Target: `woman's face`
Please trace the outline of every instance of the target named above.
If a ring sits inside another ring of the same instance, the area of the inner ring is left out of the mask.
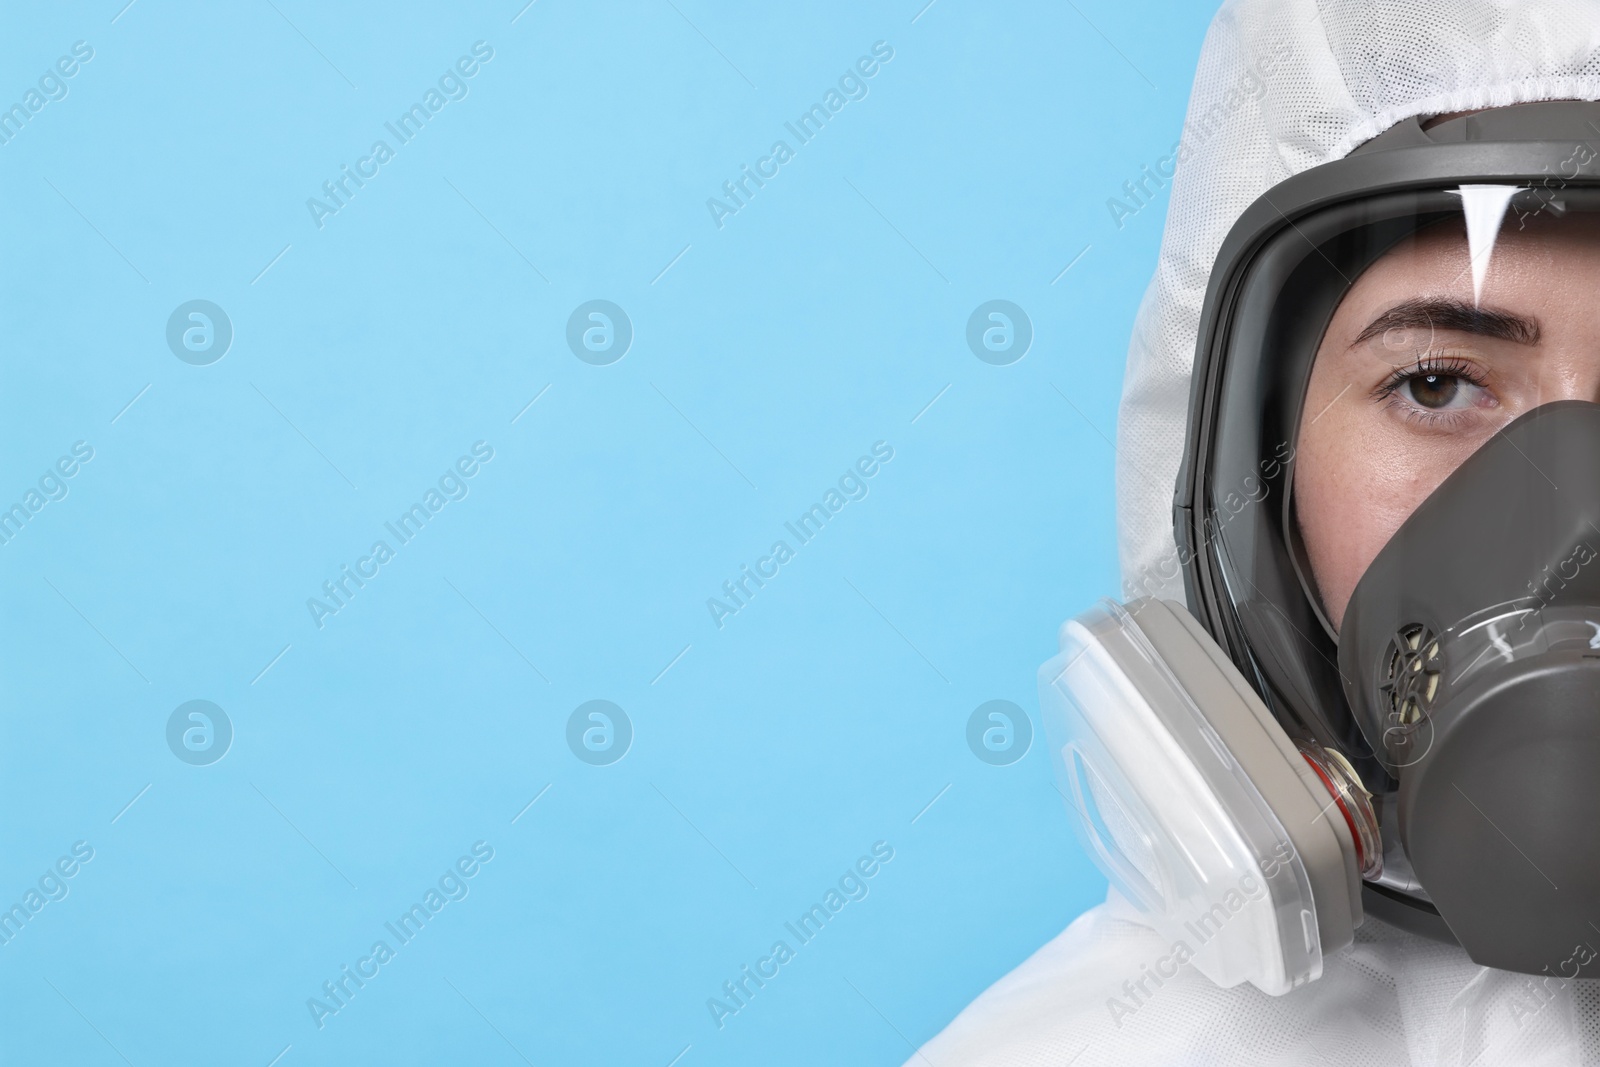
[[[1568,398],[1600,402],[1600,220],[1575,216],[1519,230],[1514,214],[1507,219],[1493,250],[1480,304],[1476,304],[1464,230],[1435,228],[1391,251],[1361,275],[1340,304],[1315,358],[1301,422],[1292,492],[1301,532],[1325,611],[1335,627],[1340,625],[1351,594],[1369,564],[1411,512],[1458,466],[1503,425],[1538,405]]]

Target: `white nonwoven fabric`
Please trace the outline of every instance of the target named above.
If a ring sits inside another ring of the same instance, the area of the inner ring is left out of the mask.
[[[1118,432],[1118,513],[1124,588],[1183,601],[1170,512],[1182,454],[1191,370],[1206,282],[1224,235],[1247,206],[1281,180],[1345,154],[1405,118],[1555,99],[1600,100],[1600,0],[1231,0],[1222,6],[1204,42],[1187,115],[1156,274],[1142,302],[1131,341]],[[1174,950],[1114,893],[988,990],[907,1062],[907,1067],[1140,1067],[1148,1065],[1336,1065],[1340,1067],[1558,1067],[1600,1063],[1600,983],[1518,975],[1476,966],[1461,949],[1418,938],[1368,917],[1351,946],[1326,957],[1323,978],[1275,999],[1247,985],[1222,990],[1187,965],[1168,978]]]
[[[1475,966],[1460,949],[1419,938],[1370,918],[1356,932],[1354,944],[1326,958],[1322,978],[1276,999],[1246,985],[1221,990],[1189,966],[1169,977],[1175,947],[1139,921],[1138,914],[1112,891],[1106,903],[1089,911],[966,1008],[947,1028],[906,1061],[906,1067],[1282,1067],[1293,1064],[1323,1067],[1573,1067],[1600,1062],[1600,1004],[1595,983],[1520,975]]]

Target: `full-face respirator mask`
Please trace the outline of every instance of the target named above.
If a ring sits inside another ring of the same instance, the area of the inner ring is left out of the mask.
[[[1188,607],[1149,596],[1102,604],[1064,624],[1060,652],[1039,670],[1042,713],[1059,783],[1086,848],[1120,893],[1219,986],[1248,982],[1275,996],[1321,976],[1323,956],[1348,944],[1367,913],[1427,937],[1460,944],[1476,963],[1523,973],[1600,978],[1600,576],[1600,404],[1568,400],[1536,405],[1489,437],[1405,520],[1359,579],[1336,633],[1322,610],[1294,513],[1295,450],[1312,362],[1333,313],[1360,273],[1402,242],[1452,226],[1465,234],[1477,287],[1498,233],[1543,234],[1600,217],[1599,104],[1552,101],[1457,117],[1430,127],[1409,119],[1347,156],[1279,184],[1242,216],[1223,244],[1210,278],[1196,352],[1185,459],[1175,498],[1175,571],[1182,570]]]

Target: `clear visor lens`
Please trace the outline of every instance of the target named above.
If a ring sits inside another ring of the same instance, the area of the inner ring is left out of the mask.
[[[1376,202],[1361,225],[1317,243],[1318,267],[1330,263],[1348,283],[1314,349],[1294,441],[1277,444],[1275,458],[1293,462],[1290,521],[1299,540],[1302,579],[1335,634],[1351,594],[1367,566],[1403,522],[1440,483],[1498,431],[1529,410],[1560,400],[1600,401],[1600,190],[1531,184],[1468,184]],[[1227,516],[1212,509],[1219,529]],[[1294,302],[1288,289],[1279,299]]]

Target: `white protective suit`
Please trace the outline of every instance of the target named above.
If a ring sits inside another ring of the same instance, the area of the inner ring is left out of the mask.
[[[1228,0],[1214,20],[1199,60],[1156,274],[1141,306],[1130,345],[1118,440],[1119,528],[1124,585],[1182,601],[1181,579],[1162,589],[1154,577],[1174,554],[1171,500],[1183,449],[1190,376],[1207,279],[1223,238],[1247,205],[1291,175],[1335,159],[1405,118],[1555,99],[1600,100],[1600,0]],[[1116,892],[989,989],[907,1062],[909,1067],[992,1067],[1310,1064],[1350,1067],[1421,1065],[1550,1067],[1600,1063],[1600,982],[1539,978],[1479,967],[1460,949],[1413,936],[1369,916],[1350,947],[1326,957],[1323,978],[1275,999],[1247,985],[1221,990],[1189,966],[1173,967],[1174,950]]]

